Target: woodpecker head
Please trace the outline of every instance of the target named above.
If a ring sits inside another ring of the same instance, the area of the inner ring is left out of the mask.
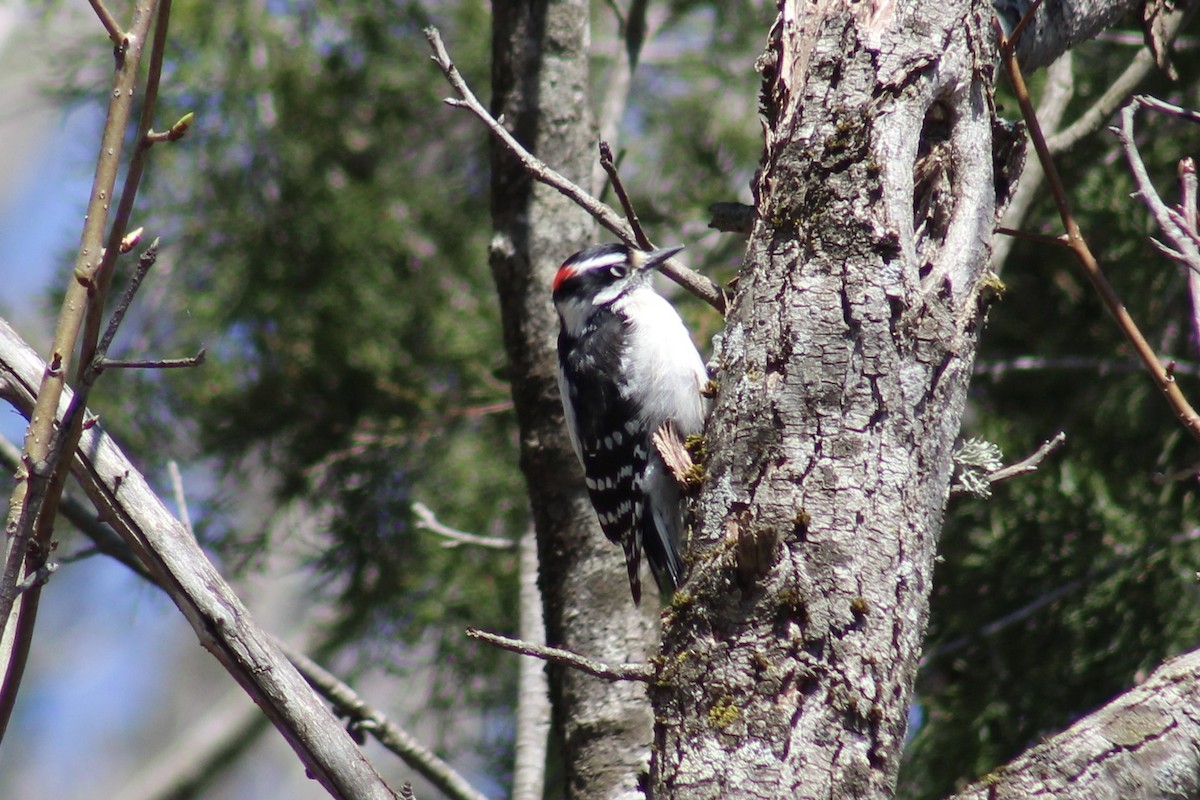
[[[653,269],[684,248],[672,247],[647,252],[619,244],[605,244],[587,248],[569,257],[558,269],[553,282],[553,299],[565,325],[574,329],[573,318],[582,318],[592,307],[609,305],[629,292],[648,283]]]

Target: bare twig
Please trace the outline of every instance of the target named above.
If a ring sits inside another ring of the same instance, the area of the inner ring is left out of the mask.
[[[1045,458],[1060,448],[1065,444],[1066,437],[1064,432],[1060,432],[1045,442],[1031,455],[1020,461],[992,472],[988,476],[988,481],[992,484],[998,483],[1036,471]]]
[[[5,670],[0,693],[0,739],[11,715],[32,636],[40,591],[26,591],[18,604],[16,586],[25,574],[40,569],[48,556],[58,502],[82,425],[82,413],[66,428],[55,429],[58,408],[75,348],[84,330],[82,366],[88,363],[97,339],[99,322],[94,321],[102,262],[117,258],[125,227],[113,227],[107,253],[102,246],[112,194],[120,166],[126,130],[132,113],[141,57],[151,24],[157,19],[163,36],[156,35],[154,47],[162,49],[170,0],[154,0],[136,5],[129,33],[121,36],[115,55],[116,70],[81,239],[73,273],[62,304],[47,369],[42,374],[37,400],[25,437],[22,464],[10,502],[6,526],[6,550],[0,582],[0,669]],[[152,109],[154,99],[147,94],[142,104]],[[19,627],[15,635],[7,630],[10,623]],[[112,19],[104,22],[112,35]]]
[[[1175,105],[1149,95],[1140,95],[1133,98],[1136,103],[1149,109],[1180,118],[1193,123],[1200,123],[1200,112]]]
[[[174,516],[169,513],[141,475],[97,423],[84,429],[80,446],[74,453],[72,470],[92,500],[140,558],[188,620],[199,639],[257,703],[288,742],[310,772],[333,797],[377,798],[392,800],[393,794],[333,716],[253,619],[248,610]],[[45,373],[45,365],[8,325],[0,319],[0,383],[6,385],[10,399],[24,415],[32,413],[39,376]],[[70,391],[65,390],[55,416],[64,412],[70,401]]]
[[[467,634],[470,638],[480,639],[503,649],[571,667],[602,679],[615,681],[622,680],[649,682],[653,677],[653,668],[645,664],[624,664],[615,666],[594,660],[560,648],[539,645],[472,628],[467,630]]]
[[[1063,183],[1057,171],[1038,122],[1028,90],[1016,58],[1015,47],[1010,40],[1002,38],[1000,51],[1029,132],[1060,214],[1068,239],[1068,244],[1089,280],[1097,292],[1179,420],[1194,437],[1200,438],[1200,418],[1187,400],[1166,368],[1160,361],[1106,278],[1083,237],[1070,205]]]
[[[511,550],[515,548],[515,543],[510,540],[498,537],[483,536],[462,531],[447,526],[439,521],[431,509],[422,502],[414,502],[411,507],[413,512],[417,517],[417,527],[438,534],[446,539],[441,546],[445,548],[455,548],[463,544],[467,544],[489,548]]]
[[[1014,229],[1002,226],[998,226],[995,231],[996,233],[1010,237],[1028,240],[1050,245],[1067,246],[1067,241],[1061,236],[1052,236]]]
[[[156,261],[160,242],[156,237],[145,252],[139,257],[137,265],[123,294],[114,310],[104,334],[97,347],[92,367],[95,368],[95,358],[104,359],[118,330],[144,278]],[[126,246],[123,241],[122,248]]]
[[[486,796],[477,790],[449,765],[402,728],[392,722],[380,711],[367,703],[347,684],[303,653],[275,638],[276,644],[292,663],[312,688],[333,704],[340,714],[348,718],[352,729],[365,733],[369,732],[373,737],[434,785],[451,800],[487,800]]]
[[[89,0],[89,2],[107,32],[110,39],[116,46],[121,47],[124,45],[125,35],[116,19],[112,15],[104,4],[102,0]]]
[[[1099,376],[1113,375],[1144,371],[1144,365],[1136,359],[1111,359],[1083,357],[1066,357],[1050,358],[1035,356],[1022,356],[1005,360],[976,362],[973,374],[995,380],[1004,379],[1010,372],[1059,371],[1067,370],[1092,372]],[[1175,376],[1200,377],[1200,364],[1171,358],[1168,362],[1175,365],[1174,372]]]
[[[1057,156],[1065,153],[1086,137],[1100,130],[1103,126],[1146,78],[1156,70],[1155,58],[1146,50],[1141,48],[1122,73],[1110,84],[1096,101],[1069,126],[1047,138],[1047,144],[1051,153]],[[1195,4],[1188,4],[1169,14],[1166,25],[1167,40],[1174,40],[1200,7]]]
[[[531,177],[557,190],[589,213],[604,227],[630,246],[639,246],[631,228],[615,211],[529,153],[482,105],[458,71],[448,54],[437,29],[430,27],[425,30],[426,37],[433,51],[433,58],[461,99],[448,98],[445,102],[452,106],[467,109],[483,122],[488,129],[521,163]],[[716,283],[672,258],[660,266],[659,271],[724,314],[726,302],[724,294]]]
[[[101,370],[110,369],[177,369],[190,368],[202,365],[206,360],[206,349],[201,348],[195,356],[189,357],[169,359],[137,360],[102,359],[97,363]]]
[[[1180,202],[1179,207],[1184,231],[1195,241],[1200,236],[1200,220],[1197,215],[1200,211],[1200,188],[1195,161],[1190,156],[1180,160],[1178,167],[1178,174],[1180,182]],[[1192,308],[1192,340],[1194,350],[1200,350],[1200,271],[1189,269],[1187,273],[1188,292]]]
[[[61,510],[66,519],[86,536],[100,552],[116,560],[144,579],[154,584],[155,580],[138,557],[111,527],[98,519],[95,510],[77,498],[69,494],[65,494],[61,504]],[[4,469],[12,471],[19,467],[21,455],[21,450],[6,439],[0,437],[0,464]]]
[[[276,637],[271,639],[310,685],[334,706],[340,715],[360,723],[359,729],[370,733],[383,745],[454,800],[482,800],[483,795],[472,788],[466,780],[451,767],[417,742],[412,736],[364,701],[345,683],[319,666],[314,660]],[[97,522],[93,510],[68,496],[63,503],[63,514],[95,544],[92,550],[115,558],[151,584],[162,590],[162,584],[141,563],[126,544],[107,526]],[[256,736],[264,719],[255,708],[253,717],[244,724],[239,721],[219,727],[235,729],[229,744],[221,748],[222,753],[249,737]],[[19,458],[20,451],[0,437],[0,463],[11,468]],[[187,509],[178,493],[181,489],[173,462],[169,462],[180,508]],[[194,754],[197,746],[212,747],[211,735],[193,743],[188,751]],[[137,792],[129,789],[129,796],[154,797],[159,793],[139,788]],[[324,652],[331,649],[327,643],[317,649]],[[150,782],[159,785],[172,783],[159,780]]]
[[[625,214],[639,248],[646,250],[651,250],[652,246],[641,225],[636,213],[628,196],[613,159],[612,151],[607,141],[601,140],[598,145],[599,153],[599,163],[608,176],[609,180]]]
[[[1034,0],[1025,10],[1022,17],[1011,33],[1007,38],[1012,48],[1015,49],[1020,39],[1024,32],[1035,17],[1038,10],[1042,4],[1042,0]]]
[[[1138,103],[1136,99],[1123,108],[1120,115],[1120,127],[1115,130],[1138,189],[1138,194],[1173,247],[1174,257],[1193,270],[1200,271],[1200,250],[1194,237],[1185,230],[1186,223],[1182,216],[1163,202],[1153,185],[1135,142],[1133,123]]]

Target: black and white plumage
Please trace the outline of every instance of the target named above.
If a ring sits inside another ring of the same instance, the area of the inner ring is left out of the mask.
[[[553,298],[560,320],[558,377],[570,439],[583,467],[589,495],[606,536],[624,548],[633,601],[640,602],[639,569],[643,548],[662,597],[667,598],[679,584],[682,565],[679,551],[683,525],[680,489],[650,439],[669,420],[682,438],[701,432],[708,405],[699,392],[708,379],[704,364],[676,310],[650,285],[654,268],[682,248],[645,252],[614,243],[588,248],[568,258],[558,270],[553,283]]]

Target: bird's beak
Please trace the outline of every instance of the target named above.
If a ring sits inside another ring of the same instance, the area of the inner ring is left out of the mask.
[[[637,265],[640,270],[645,270],[658,268],[661,264],[677,253],[683,250],[684,246],[674,246],[655,250],[643,253],[643,257],[641,263]]]

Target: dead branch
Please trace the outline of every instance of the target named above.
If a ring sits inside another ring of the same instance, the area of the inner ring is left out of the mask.
[[[16,588],[22,577],[43,567],[49,554],[57,507],[82,426],[82,414],[75,416],[68,427],[54,428],[76,344],[82,340],[80,366],[88,365],[99,336],[98,309],[102,309],[104,288],[108,288],[102,265],[114,263],[125,235],[125,225],[114,221],[107,250],[102,247],[113,190],[120,167],[126,130],[133,112],[140,63],[152,22],[157,21],[151,53],[151,65],[142,99],[144,116],[153,113],[171,0],[154,0],[136,6],[128,34],[121,34],[114,54],[116,66],[106,122],[102,134],[96,169],[74,270],[60,312],[48,365],[40,375],[36,406],[31,415],[5,528],[7,546],[0,581],[0,668],[5,672],[0,694],[0,739],[13,709],[32,635],[40,591],[25,591],[18,602]],[[114,21],[101,4],[92,4],[111,36],[119,33]],[[131,203],[138,184],[127,177],[121,204]],[[16,625],[17,631],[8,631],[8,624]]]
[[[378,741],[453,800],[483,800],[483,796],[449,765],[423,746],[410,734],[366,702],[344,682],[318,665],[316,661],[276,637],[270,638],[296,668],[312,688],[333,705],[338,714],[355,722],[357,730],[370,733]],[[71,497],[64,497],[63,515],[95,544],[95,550],[118,560],[152,585],[163,589],[157,578],[144,567],[129,547],[106,525],[96,520],[93,510]],[[207,751],[214,748],[213,741],[218,739],[212,760],[246,739],[257,735],[259,715],[252,705],[253,717],[243,721],[240,717],[218,727],[232,731],[226,736],[214,737],[212,731],[194,741],[183,752]],[[12,469],[19,460],[20,450],[0,437],[0,464]],[[138,789],[130,793],[139,797],[157,797],[162,791],[140,788],[147,780],[139,777]],[[177,502],[185,509],[176,469],[172,474],[172,482],[177,488]],[[156,771],[149,782],[153,786],[173,785],[173,781],[160,779]],[[221,719],[238,712],[232,710]],[[180,759],[167,759],[173,764]],[[328,650],[327,645],[317,649]]]
[[[1170,372],[1161,362],[1108,281],[1087,244],[1072,211],[1064,186],[1055,166],[1040,126],[1016,56],[1015,42],[1002,36],[1000,52],[1033,143],[1060,214],[1068,239],[1068,245],[1088,278],[1179,420],[1194,437],[1200,438],[1200,418],[1182,393]]]
[[[1066,437],[1064,432],[1060,432],[1042,444],[1039,448],[1026,458],[1013,464],[994,471],[988,475],[988,481],[992,484],[998,483],[1036,471],[1045,458],[1060,448],[1065,444]]]
[[[577,669],[599,678],[614,681],[634,681],[649,682],[653,676],[653,668],[645,664],[624,664],[615,666],[600,662],[560,648],[539,645],[472,628],[467,630],[467,635],[472,638],[479,639],[509,651],[538,658]]]
[[[100,20],[113,44],[119,47],[123,47],[126,37],[125,33],[121,29],[120,25],[104,4],[102,0],[88,0]]]
[[[333,797],[391,800],[394,796],[377,772],[265,631],[258,627],[244,605],[131,463],[97,423],[85,428],[71,470],[97,507],[185,615],[200,640],[266,713],[311,773]],[[36,388],[47,367],[6,323],[0,320],[0,382],[6,385],[9,398],[27,416],[36,408]],[[55,418],[66,411],[72,396],[64,387]]]
[[[437,29],[430,26],[424,32],[433,52],[433,58],[461,99],[448,98],[445,102],[449,105],[467,109],[479,119],[488,129],[520,162],[531,177],[555,189],[584,209],[604,227],[630,246],[639,247],[638,242],[629,224],[612,209],[529,153],[500,122],[493,117],[476,97],[451,60]],[[688,268],[673,257],[660,266],[660,271],[693,294],[711,305],[723,314],[726,302],[723,292],[715,282]]]
[[[483,536],[454,529],[440,522],[432,510],[422,502],[414,502],[411,507],[417,518],[417,527],[434,533],[444,538],[443,547],[448,549],[457,547],[464,544],[468,544],[487,548],[511,550],[517,546],[511,540],[498,537]]]
[[[366,702],[348,685],[303,653],[276,638],[275,643],[312,687],[337,708],[338,712],[348,718],[350,728],[360,733],[368,733],[429,781],[451,800],[487,800],[486,796],[474,788],[454,769],[405,730],[392,722],[380,711]]]
[[[638,247],[644,250],[651,250],[653,247],[643,229],[626,191],[614,161],[612,151],[607,141],[601,140],[598,145],[600,165],[608,177],[614,192],[617,196],[634,236]]]
[[[1160,245],[1159,249],[1191,270],[1200,272],[1200,244],[1194,234],[1189,231],[1189,217],[1194,217],[1195,209],[1171,209],[1160,197],[1149,176],[1136,144],[1133,127],[1137,106],[1142,105],[1141,98],[1135,98],[1121,110],[1120,125],[1115,131],[1128,163],[1138,189],[1138,195],[1149,210],[1173,248]]]

